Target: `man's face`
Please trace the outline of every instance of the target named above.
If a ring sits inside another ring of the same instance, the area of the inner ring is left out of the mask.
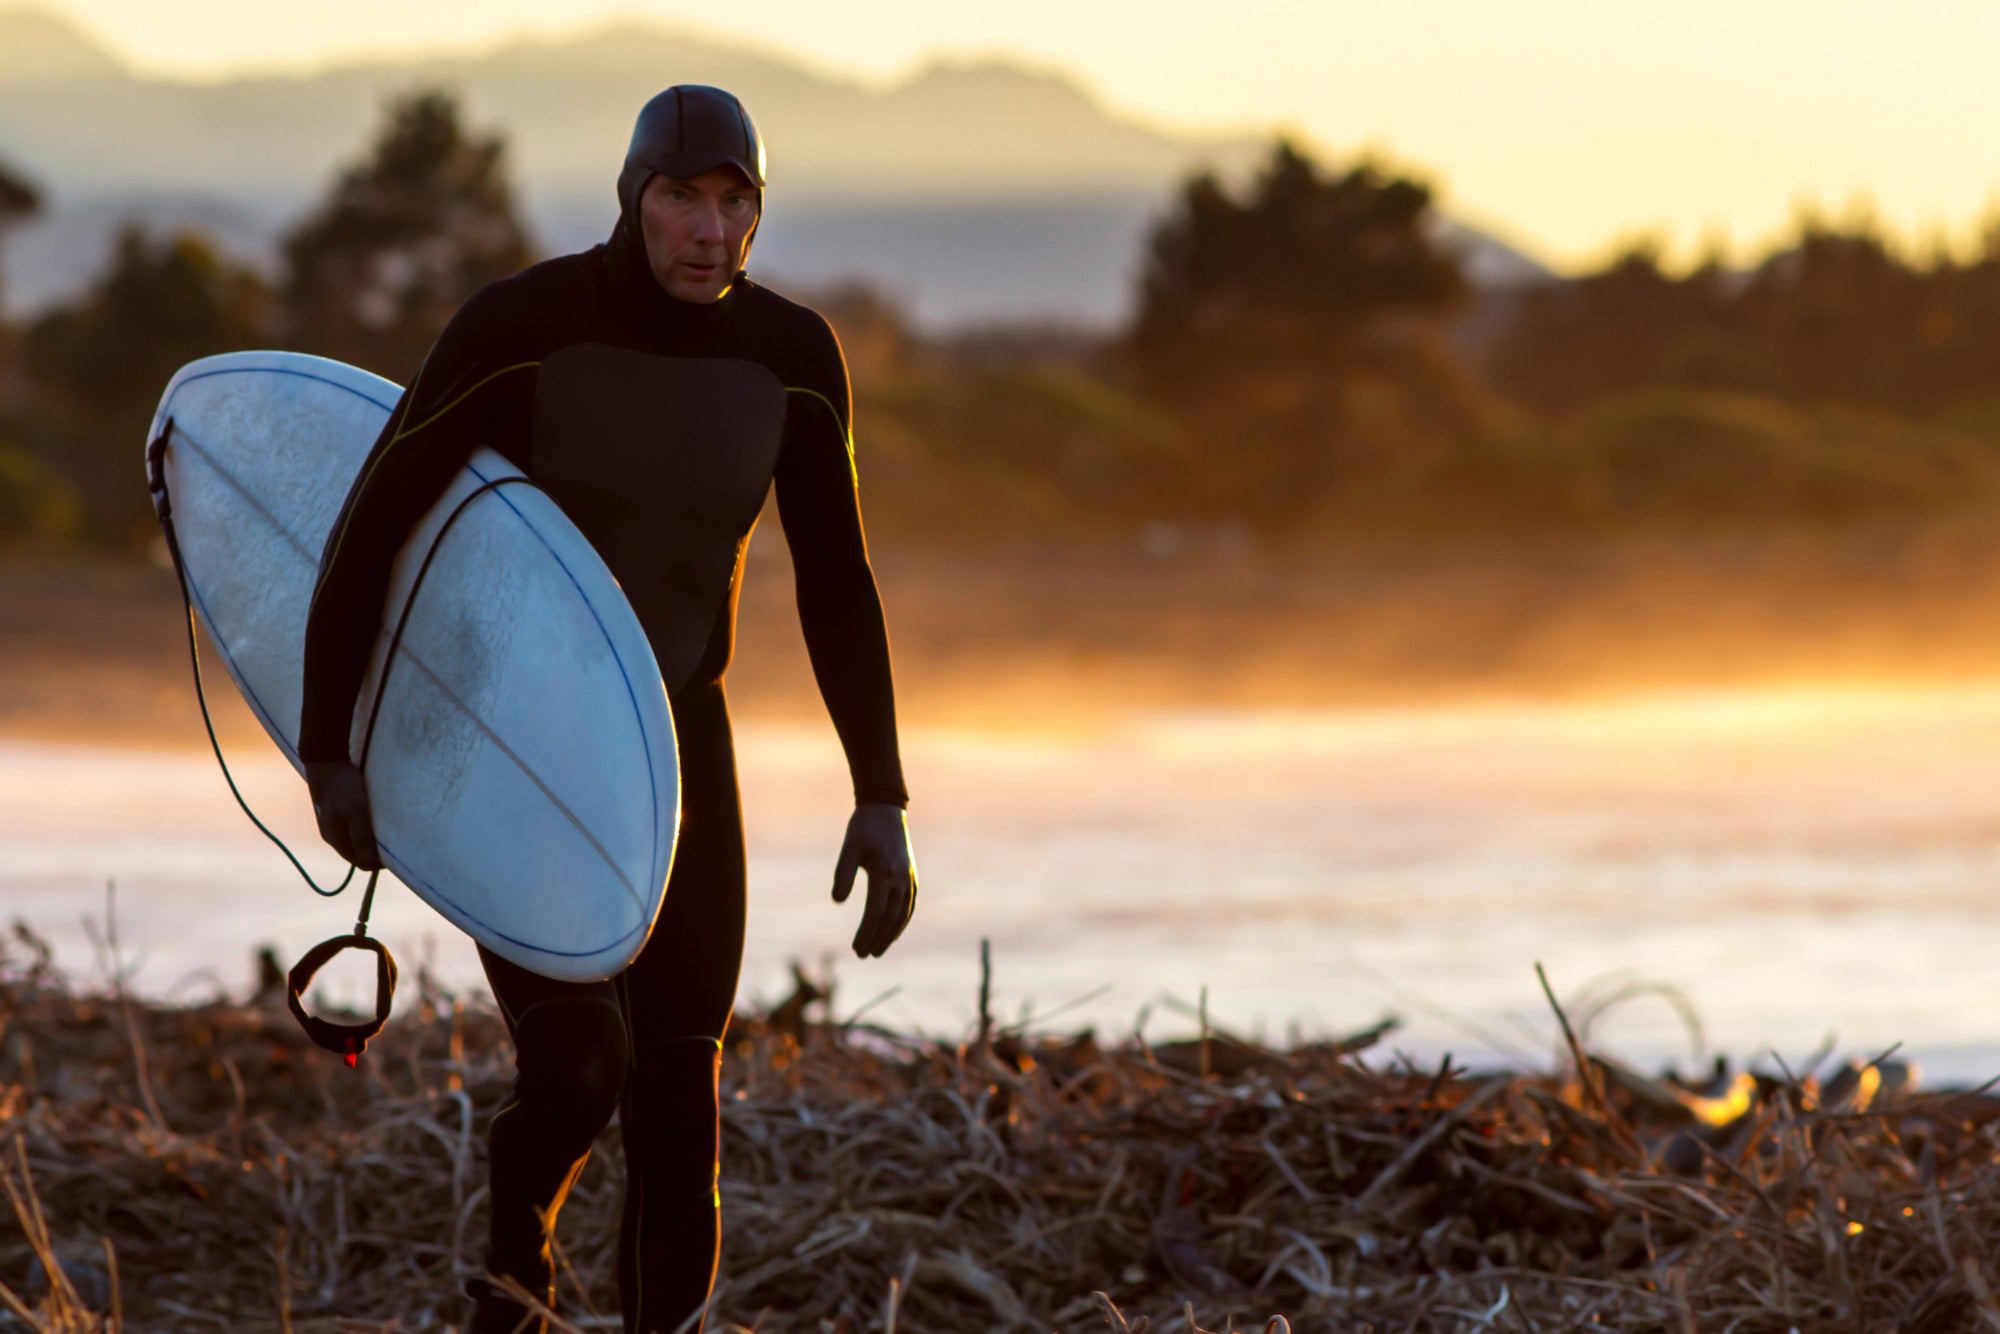
[[[741,173],[729,166],[720,166],[688,180],[656,175],[647,182],[640,199],[639,220],[651,271],[663,289],[677,299],[697,304],[721,300],[740,270],[759,215],[758,194]]]

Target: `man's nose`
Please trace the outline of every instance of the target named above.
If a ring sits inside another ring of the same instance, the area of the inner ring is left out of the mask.
[[[718,244],[723,240],[724,233],[719,204],[711,203],[696,210],[694,233],[696,241],[705,244]]]

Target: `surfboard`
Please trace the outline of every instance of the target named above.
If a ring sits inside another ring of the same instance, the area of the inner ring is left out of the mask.
[[[635,614],[593,546],[546,496],[494,451],[477,452],[400,551],[356,717],[351,753],[359,756],[369,717],[378,714],[363,769],[384,866],[442,915],[500,956],[550,978],[594,982],[620,972],[643,946],[661,905],[679,827],[678,768],[671,715],[656,659]],[[306,622],[322,550],[355,477],[402,391],[394,384],[343,362],[268,350],[210,357],[185,365],[167,385],[147,440],[167,434],[164,467],[190,600],[229,675],[274,742],[297,769]],[[407,606],[408,616],[392,662],[389,641]]]

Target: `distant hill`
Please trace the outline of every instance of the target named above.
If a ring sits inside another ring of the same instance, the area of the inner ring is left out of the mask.
[[[118,62],[63,19],[45,10],[27,8],[0,11],[0,87],[30,82],[122,77],[125,72]]]
[[[929,325],[1026,318],[1106,324],[1123,310],[1141,237],[1176,181],[1195,165],[1240,166],[1262,149],[1255,141],[1185,139],[1117,118],[1066,77],[992,61],[938,63],[881,92],[776,57],[643,23],[616,23],[563,40],[519,41],[479,54],[349,63],[304,78],[253,77],[205,85],[139,77],[62,19],[39,9],[0,10],[0,157],[45,188],[50,212],[9,239],[7,296],[22,309],[56,300],[89,279],[121,217],[205,225],[234,250],[267,259],[283,229],[369,139],[386,96],[425,84],[456,89],[473,123],[504,132],[525,209],[549,252],[578,248],[602,237],[616,214],[612,185],[636,107],[666,83],[720,83],[745,97],[770,144],[771,208],[754,257],[756,270],[814,284],[858,276],[887,289]],[[1476,270],[1498,279],[1541,271],[1534,262],[1482,235],[1467,235]]]

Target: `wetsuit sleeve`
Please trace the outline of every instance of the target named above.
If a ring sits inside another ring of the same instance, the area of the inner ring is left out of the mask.
[[[491,445],[525,469],[535,363],[509,351],[507,325],[489,288],[467,302],[434,345],[415,381],[402,395],[351,488],[323,552],[305,636],[302,714],[297,751],[306,764],[347,757],[354,706],[381,623],[392,567],[413,526],[433,506],[454,475],[480,445]]]
[[[847,756],[857,802],[908,805],[897,732],[888,637],[881,602],[867,554],[851,447],[850,397],[844,362],[832,330],[816,319],[814,364],[822,369],[807,386],[790,387],[785,440],[776,473],[777,504],[795,570],[797,608],[815,677]]]

